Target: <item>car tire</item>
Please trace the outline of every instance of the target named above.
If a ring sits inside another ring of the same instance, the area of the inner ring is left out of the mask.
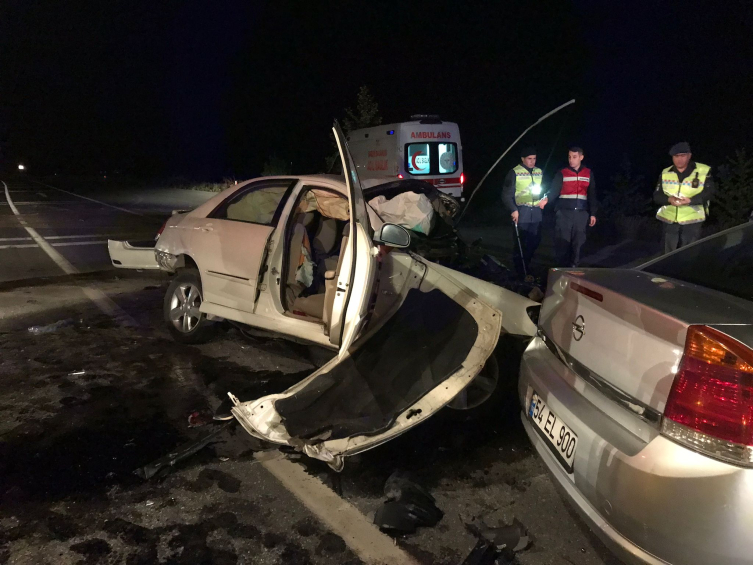
[[[500,387],[498,362],[493,352],[479,373],[467,387],[447,405],[450,409],[462,412],[473,411],[490,402],[496,397]]]
[[[460,395],[451,401],[447,406],[452,409],[448,412],[461,420],[469,416],[484,418],[488,416],[493,417],[517,417],[519,410],[519,402],[517,396],[518,375],[522,354],[530,341],[529,337],[502,335],[496,348],[479,374],[469,386],[469,393],[475,388],[487,389],[487,394],[485,399],[469,394],[466,402]],[[488,383],[496,379],[496,385],[490,393]],[[479,378],[486,379],[486,384],[482,381],[474,383]]]
[[[189,344],[196,344],[208,341],[212,333],[212,323],[207,320],[206,314],[199,312],[199,308],[203,299],[201,280],[198,270],[194,269],[181,269],[174,278],[168,288],[163,303],[163,314],[166,325],[173,339],[180,343]]]

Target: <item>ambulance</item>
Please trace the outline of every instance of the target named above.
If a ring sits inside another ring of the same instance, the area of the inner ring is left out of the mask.
[[[457,198],[461,198],[464,180],[462,161],[462,147],[457,123],[443,121],[436,115],[413,115],[411,121],[378,126],[351,131],[347,139],[362,185],[368,187],[404,178],[419,179],[433,184],[440,190]]]

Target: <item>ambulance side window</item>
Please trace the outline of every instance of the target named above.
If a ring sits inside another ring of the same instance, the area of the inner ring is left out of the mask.
[[[430,143],[413,143],[407,145],[407,149],[406,153],[407,157],[407,170],[410,174],[417,175],[427,175],[431,173],[431,166]]]
[[[447,175],[455,173],[458,169],[458,151],[456,143],[424,142],[426,143],[410,143],[405,145],[405,170],[412,175]]]
[[[453,143],[438,143],[439,167],[439,174],[445,174],[454,173],[458,169],[457,146]]]

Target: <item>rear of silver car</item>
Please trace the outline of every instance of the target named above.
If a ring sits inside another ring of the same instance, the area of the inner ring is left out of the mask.
[[[541,309],[539,333],[526,350],[521,367],[519,389],[524,427],[548,469],[591,527],[620,558],[629,563],[670,563],[674,565],[719,563],[740,564],[753,562],[753,474],[750,441],[753,424],[753,352],[750,348],[753,302],[696,285],[637,270],[552,271],[547,295]]]

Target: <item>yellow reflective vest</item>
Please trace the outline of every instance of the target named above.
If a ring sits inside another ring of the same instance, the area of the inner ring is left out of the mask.
[[[519,206],[525,205],[530,206],[535,206],[539,204],[543,195],[543,190],[542,186],[543,174],[541,169],[534,167],[530,173],[523,165],[517,165],[513,170],[516,176],[515,193],[515,203]]]
[[[709,166],[699,163],[695,163],[695,170],[685,179],[680,183],[678,175],[671,167],[664,169],[661,176],[662,190],[667,196],[680,196],[691,198],[703,190],[705,182],[710,170]],[[702,204],[681,206],[664,205],[657,212],[657,219],[667,223],[689,224],[703,222],[706,218],[705,206]]]

